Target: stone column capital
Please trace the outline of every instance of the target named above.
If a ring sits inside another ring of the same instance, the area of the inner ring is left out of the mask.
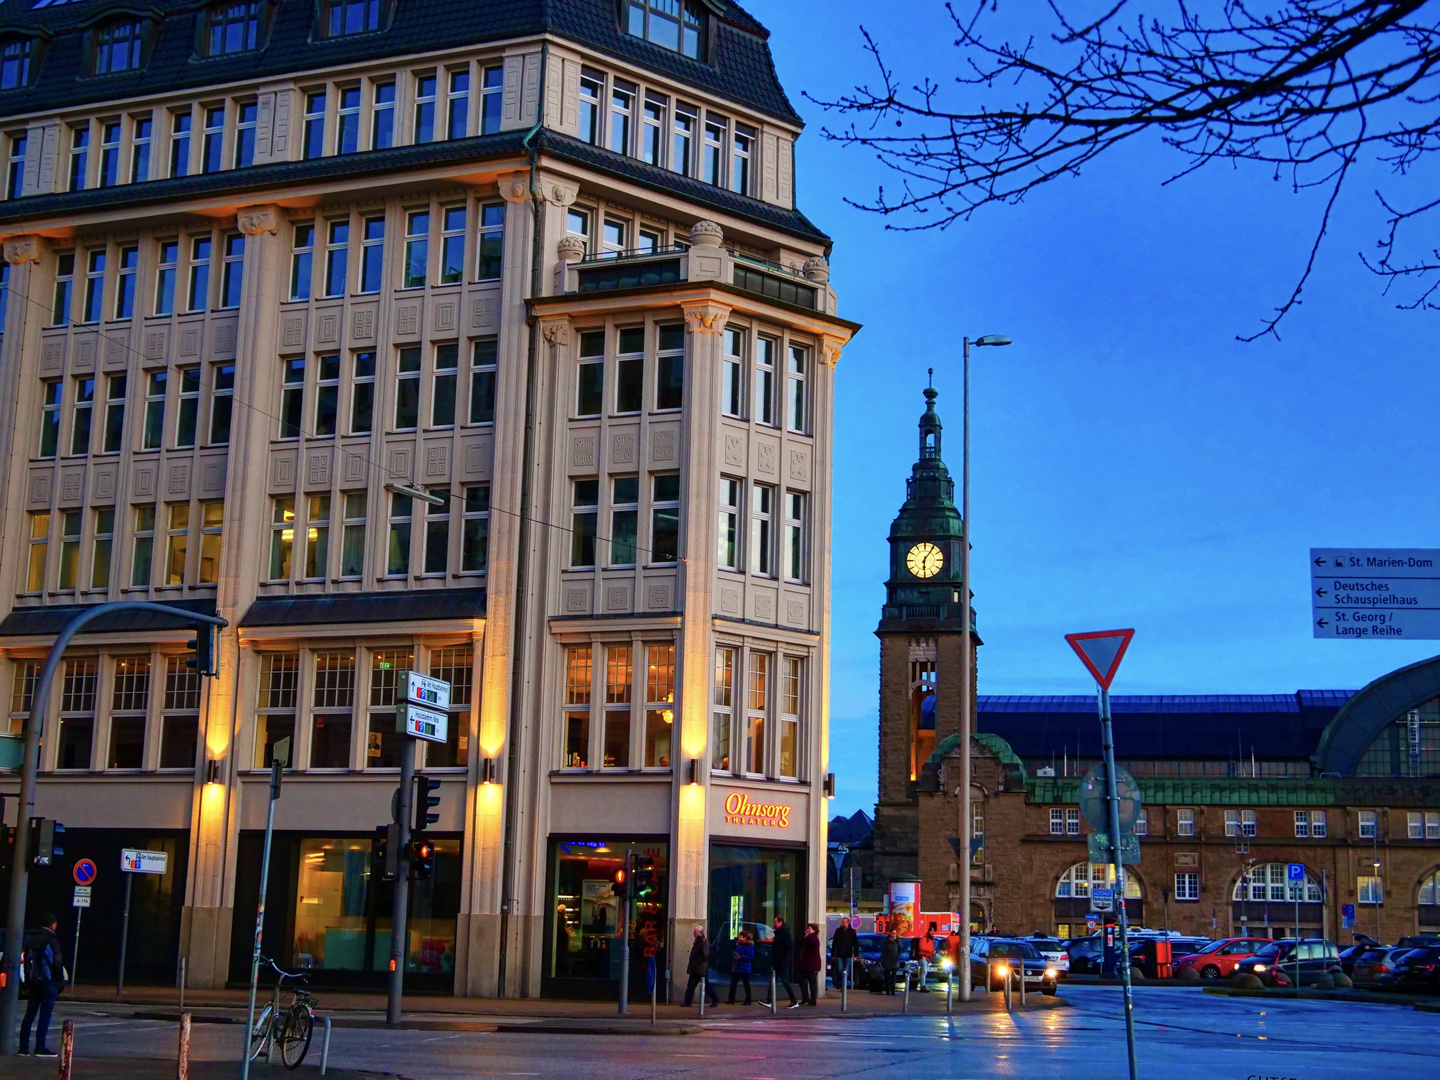
[[[39,235],[27,234],[5,238],[3,245],[4,260],[10,265],[19,266],[25,263],[38,261],[46,249]]]
[[[277,234],[282,215],[278,207],[272,204],[265,204],[241,208],[237,213],[236,220],[239,231],[246,236],[256,236],[266,233]]]
[[[700,334],[719,334],[723,332],[732,308],[721,304],[707,301],[682,306],[688,332]]]
[[[549,346],[567,346],[571,343],[572,329],[569,317],[542,319],[541,330],[543,339]]]
[[[556,180],[541,178],[536,185],[536,198],[543,202],[547,202],[559,207],[566,207],[574,203],[578,195],[578,186],[576,185]]]
[[[508,203],[524,203],[530,198],[530,189],[528,171],[516,171],[500,175],[498,182],[499,195]]]
[[[824,336],[821,343],[820,354],[821,362],[832,369],[836,367],[840,358],[844,342],[838,338]]]

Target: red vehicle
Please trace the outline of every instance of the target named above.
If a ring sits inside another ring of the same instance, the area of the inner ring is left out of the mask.
[[[1203,980],[1216,980],[1229,977],[1239,962],[1252,955],[1262,946],[1270,944],[1269,938],[1242,937],[1221,939],[1211,942],[1198,952],[1177,959],[1174,964],[1175,977],[1179,977],[1182,970],[1189,968],[1195,970]]]

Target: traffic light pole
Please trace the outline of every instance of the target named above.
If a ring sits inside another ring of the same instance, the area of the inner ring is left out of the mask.
[[[633,871],[633,853],[627,850],[625,869],[625,890],[621,900],[617,933],[620,939],[621,957],[621,972],[619,994],[619,1015],[626,1015],[628,1011],[629,974],[630,970],[630,910],[631,900],[635,885]]]
[[[3,964],[4,989],[0,999],[0,1055],[12,1057],[16,1054],[19,993],[19,956],[23,942],[28,884],[29,823],[34,810],[40,739],[55,673],[69,643],[82,627],[101,616],[121,611],[151,611],[180,618],[188,623],[224,627],[228,621],[174,606],[144,601],[115,601],[95,605],[78,614],[59,631],[49,651],[36,683],[29,716],[25,726],[25,738]]]
[[[415,782],[415,739],[402,735],[401,756],[401,772],[398,803],[398,871],[394,886],[391,949],[386,1019],[387,1026],[397,1026],[401,1021],[403,998],[403,979],[408,956],[408,903],[411,872],[410,844]]]

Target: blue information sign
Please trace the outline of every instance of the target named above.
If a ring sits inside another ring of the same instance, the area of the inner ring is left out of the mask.
[[[1292,863],[1287,865],[1287,881],[1299,881],[1303,882],[1305,878],[1305,869],[1304,864]]]

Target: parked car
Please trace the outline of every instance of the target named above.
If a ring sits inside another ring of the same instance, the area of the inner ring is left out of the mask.
[[[885,990],[885,974],[880,962],[881,947],[887,935],[883,934],[858,934],[857,938],[860,954],[853,967],[856,989]],[[897,985],[905,971],[906,965],[912,958],[914,939],[903,938],[899,940],[900,950],[900,964]]]
[[[1340,958],[1342,969],[1346,975],[1352,975],[1354,965],[1361,955],[1370,950],[1385,947],[1382,943],[1362,933],[1355,933],[1354,938],[1355,944],[1340,951]]]
[[[1353,963],[1351,976],[1354,986],[1358,988],[1379,989],[1388,988],[1393,984],[1395,967],[1398,961],[1413,950],[1403,947],[1381,946],[1374,948],[1367,948]]]
[[[1166,979],[1174,976],[1174,959],[1192,953],[1198,939],[1188,938],[1171,938],[1161,936],[1144,938],[1130,941],[1131,968],[1138,968],[1146,979]]]
[[[1047,964],[1033,944],[1022,939],[989,938],[972,943],[972,986],[985,985],[988,991],[997,992],[1003,990],[1007,978],[1014,985],[1019,986],[1015,972],[1017,964],[1022,971],[1026,988],[1035,987],[1045,994],[1053,996],[1056,992],[1059,974],[1055,968]]]
[[[1403,947],[1412,949],[1426,947],[1440,947],[1440,935],[1413,935],[1411,936],[1403,937],[1396,942],[1396,947]]]
[[[1335,943],[1322,939],[1285,939],[1265,944],[1252,956],[1242,960],[1235,967],[1236,972],[1256,975],[1267,986],[1293,987],[1297,961],[1300,986],[1313,985],[1322,975],[1340,973],[1339,951]]]
[[[1260,948],[1270,943],[1270,938],[1237,937],[1220,939],[1207,943],[1197,951],[1181,957],[1175,963],[1175,973],[1177,977],[1184,968],[1194,969],[1203,980],[1215,980],[1227,978],[1231,975],[1240,961],[1252,955]]]
[[[1393,988],[1405,990],[1417,990],[1433,993],[1440,993],[1440,947],[1429,946],[1411,950],[1397,959],[1393,969]]]
[[[1100,973],[1103,963],[1103,939],[1097,935],[1067,940],[1065,944],[1069,960],[1068,975],[1094,975]]]
[[[1050,967],[1054,967],[1062,977],[1069,972],[1069,956],[1065,942],[1059,939],[1042,935],[1033,935],[1027,939],[1037,950]]]

